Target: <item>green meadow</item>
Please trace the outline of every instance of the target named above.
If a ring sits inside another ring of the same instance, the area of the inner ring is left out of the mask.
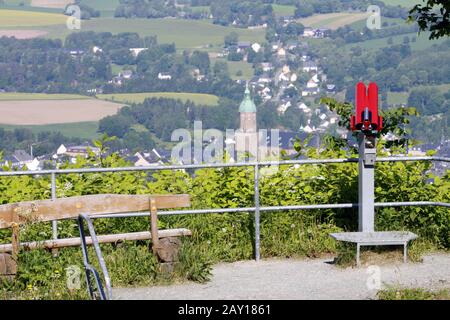
[[[184,102],[189,100],[196,104],[214,106],[218,104],[219,99],[217,96],[208,94],[188,93],[166,92],[149,92],[147,93],[135,93],[113,94],[101,94],[97,95],[98,99],[110,101],[130,104],[135,103],[141,103],[147,98],[161,98],[178,99]]]
[[[98,122],[85,122],[71,123],[59,124],[37,125],[10,125],[0,124],[0,128],[12,130],[18,128],[25,128],[30,129],[33,133],[37,134],[44,131],[59,132],[67,137],[73,137],[90,140],[95,138],[99,136],[98,129]]]
[[[408,92],[388,92],[387,101],[389,105],[406,105],[408,100],[409,95],[411,90],[421,88],[435,88],[439,90],[440,92],[445,93],[449,91],[450,89],[450,84],[441,84],[443,85],[423,86],[418,86],[414,87]]]
[[[414,4],[419,3],[420,3],[420,1],[402,0],[380,0],[383,2],[388,5],[396,6],[400,6],[408,8],[411,8]]]
[[[115,10],[119,4],[119,0],[81,0],[81,3],[83,3],[99,11],[100,11],[100,16],[103,17],[113,17],[114,15]]]
[[[393,45],[402,44],[405,36],[408,36],[410,41],[409,44],[413,51],[417,51],[424,50],[429,48],[435,44],[440,44],[447,40],[446,38],[443,38],[435,40],[429,40],[428,35],[429,37],[429,32],[423,32],[419,34],[415,33],[411,33],[399,35],[391,37],[392,39],[392,44]],[[384,38],[368,40],[362,42],[345,44],[345,48],[347,49],[358,46],[362,48],[369,49],[378,49],[390,46],[388,43],[389,36]],[[414,43],[412,40],[414,37],[417,39]]]
[[[81,22],[81,31],[110,32],[115,34],[123,32],[136,32],[143,36],[152,36],[156,35],[160,43],[175,43],[178,50],[189,49],[202,49],[217,50],[222,48],[225,36],[234,31],[238,33],[240,41],[248,41],[261,43],[265,41],[265,30],[253,30],[215,25],[207,20],[158,19],[135,19],[113,18],[99,18]],[[51,38],[59,38],[63,39],[71,32],[78,32],[67,29],[65,25],[60,25],[43,28],[41,29],[50,32],[46,37]]]
[[[272,4],[273,12],[274,10],[275,15],[280,16],[293,16],[295,12],[295,6],[291,5],[284,5],[276,4]]]
[[[57,94],[35,93],[11,93],[0,93],[0,101],[8,101],[41,100],[73,100],[92,99],[91,97],[73,94]]]

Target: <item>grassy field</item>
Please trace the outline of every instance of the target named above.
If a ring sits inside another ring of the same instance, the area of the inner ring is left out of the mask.
[[[62,14],[43,12],[39,12],[18,10],[0,9],[0,28],[13,28],[34,27],[56,25],[65,25],[67,18],[66,16]]]
[[[388,92],[387,100],[389,105],[406,105],[408,100],[409,94],[411,92]],[[410,91],[414,89],[425,88],[435,88],[439,90],[440,92],[445,93],[449,91],[450,89],[450,84],[441,84],[443,85],[426,86],[422,86],[412,87]]]
[[[274,10],[275,15],[280,16],[293,16],[295,12],[295,6],[290,5],[286,5],[272,4],[273,12]]]
[[[209,21],[203,20],[158,19],[133,19],[111,18],[100,18],[87,21],[83,21],[81,27],[83,31],[110,32],[114,33],[129,32],[137,32],[142,36],[157,35],[159,43],[175,43],[178,49],[189,49],[202,48],[211,45],[217,49],[223,46],[224,37],[233,31],[238,33],[240,41],[264,42],[265,30],[253,30],[219,26],[213,24]],[[63,38],[68,35],[71,31],[64,26],[59,26],[47,27],[46,29],[49,33],[46,37],[57,38]]]
[[[36,125],[10,125],[0,124],[0,128],[12,130],[18,128],[26,128],[30,129],[33,133],[37,134],[44,131],[59,132],[67,137],[73,137],[85,139],[93,139],[98,137],[100,135],[97,133],[98,127],[98,122],[94,121],[95,122],[83,122],[63,124]]]
[[[99,11],[100,11],[101,18],[102,17],[113,17],[114,15],[115,10],[119,4],[119,0],[81,0],[81,3],[83,3]]]
[[[364,20],[369,15],[366,13],[331,13],[327,14],[319,14],[315,15],[305,18],[298,19],[299,22],[308,27],[316,27],[314,28],[322,27],[332,29],[334,30],[340,27],[351,24],[357,21]]]
[[[34,93],[0,93],[0,101],[8,101],[41,100],[75,100],[92,99],[91,97],[73,94],[56,94]]]
[[[129,104],[134,103],[141,103],[147,98],[162,98],[179,99],[185,102],[189,100],[197,104],[207,105],[214,106],[218,104],[219,97],[212,95],[206,94],[186,93],[164,92],[152,92],[150,93],[135,93],[113,94],[103,94],[97,95],[97,98],[103,100],[118,102]]]
[[[393,18],[381,17],[381,24],[388,23],[388,27],[382,27],[384,30],[384,28],[388,28],[394,26],[407,26],[410,24],[407,24],[406,20],[399,18]],[[350,25],[351,28],[355,30],[362,30],[367,27],[366,26],[366,20],[363,19],[352,23]]]
[[[405,36],[407,36],[411,39],[409,43],[413,51],[425,50],[429,48],[433,45],[442,43],[448,39],[444,38],[433,40],[428,40],[428,32],[424,32],[419,35],[415,33],[404,34],[395,36],[392,37],[393,45],[402,44]],[[344,48],[349,48],[357,46],[367,49],[378,49],[389,46],[391,45],[387,43],[389,36],[388,38],[384,38],[369,40],[363,42],[346,44]],[[416,38],[416,42],[412,42],[411,40],[414,36]]]
[[[52,8],[63,9],[69,4],[75,2],[72,0],[31,0],[31,6],[36,7]]]
[[[408,8],[410,8],[416,3],[420,3],[420,1],[414,1],[416,2],[409,0],[380,0],[383,2],[388,5],[396,6],[400,6]]]
[[[31,1],[32,0],[3,0],[4,4],[11,6],[18,6],[22,3],[26,6],[30,5]]]
[[[191,12],[206,12],[210,13],[210,7],[208,6],[193,6],[189,8],[193,11]]]
[[[250,80],[254,75],[254,71],[252,66],[253,65],[244,61],[229,61],[225,59],[221,58],[212,58],[211,61],[211,66],[212,64],[213,66],[216,61],[226,62],[228,64],[228,68],[230,76],[233,80]],[[242,73],[241,77],[235,74],[239,71],[243,72]]]

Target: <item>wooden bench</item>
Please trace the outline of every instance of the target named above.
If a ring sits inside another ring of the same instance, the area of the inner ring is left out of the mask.
[[[17,269],[17,261],[19,250],[48,249],[81,246],[81,238],[72,238],[20,243],[20,226],[27,223],[69,219],[74,219],[83,214],[91,216],[106,214],[113,214],[149,211],[150,223],[150,230],[146,231],[120,234],[99,235],[97,238],[99,243],[113,243],[136,240],[151,240],[153,252],[161,262],[172,262],[177,260],[180,241],[177,237],[190,236],[192,231],[185,229],[177,229],[159,230],[157,213],[159,209],[172,209],[190,206],[190,195],[125,195],[101,194],[57,199],[53,200],[42,200],[0,205],[0,229],[12,228],[12,240],[10,244],[0,244],[0,276],[15,276]],[[86,237],[86,244],[92,244],[92,238]]]

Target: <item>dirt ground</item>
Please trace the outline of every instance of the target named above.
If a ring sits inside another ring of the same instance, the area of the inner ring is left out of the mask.
[[[23,101],[0,101],[0,123],[14,125],[40,125],[62,123],[69,123],[89,121],[97,121],[106,116],[115,114],[123,105],[95,99],[86,99],[84,100],[45,100]]]
[[[31,2],[31,6],[38,7],[57,8],[65,8],[67,4],[75,2],[72,0],[32,0]]]
[[[216,265],[213,270],[213,275],[211,281],[205,284],[190,283],[167,286],[161,286],[138,288],[113,288],[113,299],[124,299],[205,300],[213,299],[226,300],[283,299],[293,300],[300,299],[312,299],[316,300],[327,299],[337,300],[346,299],[376,299],[377,290],[391,287],[422,288],[430,290],[437,290],[450,288],[450,254],[441,253],[424,256],[421,263],[403,263],[399,261],[382,265],[364,265],[359,268],[350,267],[342,268],[332,264],[333,258],[296,260],[292,259],[271,259],[258,262],[252,261],[245,261]]]
[[[7,37],[14,37],[18,39],[29,39],[43,36],[47,34],[49,32],[38,30],[0,30],[0,37],[6,36]]]

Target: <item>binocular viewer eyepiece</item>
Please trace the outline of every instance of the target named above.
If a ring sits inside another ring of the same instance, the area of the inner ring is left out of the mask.
[[[373,82],[369,84],[367,91],[364,82],[359,82],[356,87],[356,111],[355,115],[351,116],[351,131],[359,131],[365,133],[366,135],[376,133],[382,129],[382,118],[379,114],[378,109],[378,88],[377,84]]]

